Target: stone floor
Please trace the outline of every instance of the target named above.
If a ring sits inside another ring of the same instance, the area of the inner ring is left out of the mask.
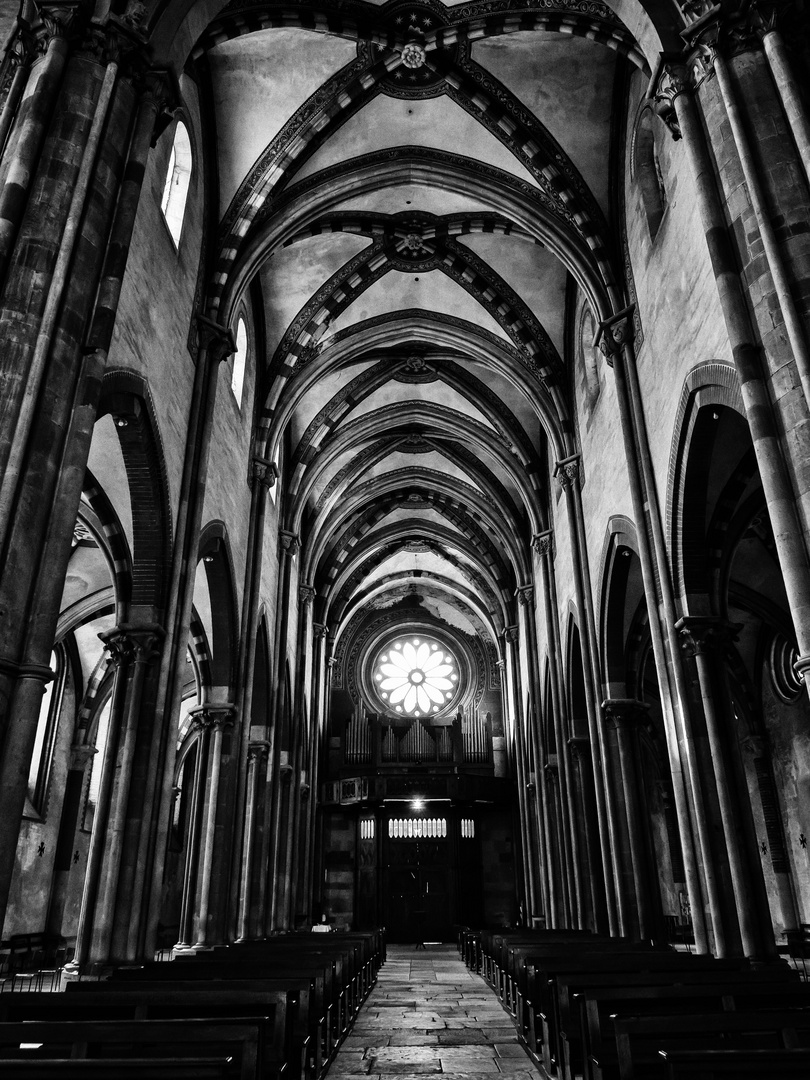
[[[437,1073],[453,1074],[454,1080],[494,1080],[497,1075],[505,1072],[510,1080],[538,1080],[540,1074],[518,1041],[513,1023],[483,978],[468,971],[453,945],[427,945],[424,950],[408,946],[388,946],[387,959],[379,974],[378,981],[361,1010],[353,1028],[330,1067],[327,1080],[366,1075],[376,1080],[400,1080]]]

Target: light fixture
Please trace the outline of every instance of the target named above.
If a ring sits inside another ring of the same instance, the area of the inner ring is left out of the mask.
[[[416,812],[423,810],[425,806],[424,800],[420,797],[415,797],[411,802],[411,809]]]

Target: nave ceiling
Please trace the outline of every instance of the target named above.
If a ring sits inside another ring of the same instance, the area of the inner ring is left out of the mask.
[[[546,491],[556,463],[577,450],[570,422],[574,337],[585,326],[587,352],[599,321],[624,305],[627,294],[615,267],[617,198],[610,181],[617,142],[615,96],[644,86],[649,68],[613,10],[599,3],[447,5],[398,1],[386,4],[230,5],[201,33],[193,52],[213,118],[220,223],[209,312],[227,323],[252,307],[257,365],[257,447],[280,467],[281,527],[301,539],[300,580],[316,589],[316,616],[339,637],[349,621],[400,604],[423,620],[486,636],[493,645],[514,620],[516,592],[532,580],[532,537],[547,528]],[[583,306],[589,303],[595,317],[582,323]]]

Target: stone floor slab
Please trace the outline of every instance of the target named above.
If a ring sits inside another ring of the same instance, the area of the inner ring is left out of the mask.
[[[430,946],[416,953],[408,946],[388,946],[388,960],[379,973],[377,985],[365,1003],[352,1030],[328,1071],[328,1080],[354,1080],[361,1075],[369,1080],[406,1080],[447,1073],[455,1080],[493,1080],[503,1073],[506,1080],[538,1080],[541,1075],[519,1043],[511,1019],[481,977],[468,971],[451,946]]]

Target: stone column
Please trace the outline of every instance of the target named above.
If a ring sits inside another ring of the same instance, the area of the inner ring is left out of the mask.
[[[632,341],[633,336],[632,307],[621,311],[600,324],[599,346],[614,371],[617,401],[634,516],[637,524],[636,534],[657,677],[659,685],[669,764],[679,825],[687,885],[694,922],[696,952],[705,953],[709,947],[705,921],[703,894],[704,884],[710,909],[719,926],[720,901],[709,853],[708,826],[696,764],[687,693],[679,649],[674,639],[674,598],[672,593],[667,549],[664,541],[655,480],[637,376]],[[697,845],[708,871],[704,883],[700,878]],[[661,623],[659,612],[663,608],[665,627]]]
[[[557,925],[560,885],[555,865],[551,858],[552,840],[550,830],[546,786],[543,782],[545,758],[540,731],[540,682],[537,664],[537,639],[534,604],[534,589],[532,585],[518,586],[516,593],[523,630],[523,647],[527,659],[534,707],[534,715],[526,718],[526,739],[527,753],[533,761],[534,768],[527,777],[528,802],[533,803],[538,841],[540,845],[540,860],[539,875],[546,926],[552,927]]]
[[[255,456],[251,463],[251,498],[238,662],[237,705],[240,720],[236,758],[239,765],[235,803],[234,842],[229,903],[229,932],[235,939],[243,940],[248,932],[250,901],[250,886],[253,862],[252,844],[246,848],[248,833],[254,837],[257,790],[251,795],[251,784],[256,784],[256,769],[249,775],[254,676],[259,613],[267,499],[267,493],[276,484],[278,469],[275,463]],[[252,823],[248,831],[248,817]]]
[[[270,744],[265,740],[250,742],[248,747],[246,789],[246,804],[242,850],[242,862],[240,876],[239,917],[236,940],[245,941],[251,937],[250,926],[252,884],[254,861],[255,830],[258,805],[259,784],[261,773],[266,764]]]
[[[536,884],[536,863],[529,817],[530,811],[527,798],[528,768],[528,752],[526,744],[526,721],[524,715],[518,659],[519,628],[516,624],[504,629],[505,664],[504,675],[508,690],[509,710],[511,714],[515,737],[514,753],[520,815],[520,823],[523,854],[523,865],[526,900],[525,912],[527,925],[531,926],[539,907]]]
[[[203,506],[220,363],[236,350],[231,329],[198,314],[195,321],[197,333],[196,363],[188,422],[183,471],[177,510],[167,618],[167,637],[157,694],[156,715],[165,717],[152,771],[155,804],[159,808],[153,816],[154,826],[149,837],[149,864],[151,871],[145,886],[148,916],[144,931],[144,950],[147,954],[154,947],[162,903],[162,882],[171,816],[171,794],[175,764],[176,720],[180,712]]]
[[[696,181],[697,203],[741,390],[797,639],[801,656],[810,656],[810,580],[806,539],[795,492],[783,453],[790,448],[793,423],[789,414],[776,419],[772,394],[775,377],[768,374],[765,355],[750,320],[745,287],[738,273],[734,242],[725,221],[724,201],[718,186],[693,91],[692,71],[683,58],[664,55],[652,83],[657,109],[678,137],[682,137]],[[810,693],[810,666],[802,673]],[[712,140],[721,134],[708,126]],[[806,428],[806,417],[802,415],[799,422]],[[794,462],[797,469],[803,469],[802,461]],[[780,372],[781,385],[788,385]]]
[[[69,877],[73,864],[74,845],[85,786],[87,765],[97,752],[96,747],[85,743],[71,745],[62,810],[54,860],[54,871],[47,917],[47,932],[54,936],[60,935],[63,927],[64,907],[67,894]]]
[[[626,811],[632,872],[638,922],[639,937],[643,940],[649,940],[657,936],[659,928],[656,924],[651,893],[653,869],[650,865],[646,838],[647,824],[643,819],[639,795],[642,789],[642,780],[638,765],[637,728],[646,716],[649,707],[642,702],[631,699],[607,699],[602,705],[608,720],[616,729],[620,764],[622,801]]]
[[[767,911],[767,902],[758,857],[755,852],[746,853],[742,818],[746,813],[750,818],[750,806],[741,805],[739,792],[734,782],[728,748],[737,738],[729,701],[725,700],[724,672],[726,664],[726,648],[736,637],[737,628],[724,623],[721,619],[708,616],[687,616],[678,621],[677,627],[686,653],[694,662],[704,717],[724,840],[744,956],[755,957],[774,954],[771,927],[759,925],[762,910]]]
[[[603,930],[606,919],[604,886],[603,881],[604,877],[600,855],[598,822],[593,777],[593,763],[589,739],[583,736],[573,736],[566,743],[573,762],[573,777],[579,809],[574,822],[574,829],[581,829],[582,846],[580,850],[584,864],[583,899],[583,928],[588,928],[598,932]]]
[[[200,848],[200,838],[202,829],[203,793],[208,757],[208,746],[210,730],[205,728],[198,716],[192,720],[188,734],[198,733],[195,765],[189,809],[189,822],[183,871],[183,884],[179,925],[178,941],[174,948],[174,952],[188,951],[192,946],[194,937],[194,916],[196,903]]]
[[[568,753],[561,662],[562,650],[560,640],[553,554],[553,532],[548,530],[533,537],[532,545],[540,560],[540,572],[543,594],[550,678],[553,741],[561,766],[559,770],[559,811],[565,843],[561,851],[568,899],[567,926],[572,922],[581,928],[585,926],[578,836],[575,824],[575,812],[570,758]]]
[[[272,730],[270,738],[272,749],[267,778],[268,788],[265,812],[272,815],[266,819],[267,832],[270,839],[271,851],[266,870],[271,875],[267,933],[288,928],[284,901],[286,886],[283,875],[290,838],[281,832],[284,826],[286,794],[279,781],[289,782],[292,770],[288,749],[280,745],[279,728],[285,706],[284,697],[284,682],[292,601],[293,561],[301,546],[298,535],[282,529],[279,533],[279,559],[281,564],[276,617],[272,699],[273,703]]]
[[[195,948],[203,949],[211,946],[210,906],[212,874],[214,866],[214,855],[217,838],[217,818],[221,815],[220,784],[224,731],[233,727],[236,709],[232,703],[207,702],[191,711],[191,715],[198,716],[203,729],[210,729],[207,778],[207,784],[204,796],[204,820],[202,836],[198,912],[197,910]],[[224,838],[220,835],[220,846]]]
[[[301,584],[299,588],[298,677],[296,681],[296,708],[299,718],[295,733],[293,775],[291,790],[290,821],[291,846],[287,858],[287,883],[289,918],[294,929],[297,918],[301,868],[307,856],[301,845],[306,842],[307,826],[307,799],[310,788],[309,778],[311,766],[310,743],[310,730],[312,723],[312,699],[307,691],[311,684],[313,629],[313,609],[316,593],[315,588],[308,584]],[[305,699],[307,703],[306,724],[305,729],[303,705]],[[308,913],[301,912],[302,916],[308,922]]]
[[[0,815],[7,824],[0,838],[0,920],[4,912],[25,793],[25,776],[18,763],[30,759],[42,692],[34,676],[48,667],[109,341],[97,324],[102,303],[118,299],[101,292],[113,269],[108,261],[115,243],[119,260],[116,271],[121,276],[135,212],[128,194],[141,180],[128,172],[132,162],[145,160],[157,110],[145,107],[135,84],[142,69],[142,47],[113,25],[85,30],[74,9],[62,5],[52,24],[43,16],[41,30],[47,40],[45,60],[35,63],[6,145],[0,175],[0,261],[6,277],[0,277],[0,334],[7,341],[0,364],[4,392],[0,405],[0,707]]]
[[[326,693],[326,647],[328,627],[321,623],[313,623],[314,657],[310,698],[312,705],[311,713],[309,766],[310,774],[309,785],[310,789],[306,804],[306,829],[304,839],[306,858],[303,887],[307,915],[311,913],[313,900],[313,878],[315,862],[315,817],[317,810],[317,793],[320,776],[322,733],[326,723],[325,709]]]
[[[556,463],[555,474],[565,494],[569,520],[576,601],[579,614],[583,664],[583,677],[588,718],[590,748],[593,759],[593,774],[597,816],[599,846],[601,855],[609,932],[613,936],[625,933],[626,915],[619,864],[619,845],[615,806],[613,800],[610,764],[606,749],[603,719],[598,702],[599,675],[595,624],[580,487],[579,454]]]
[[[130,798],[135,750],[141,713],[143,691],[148,669],[159,656],[163,630],[155,625],[135,626],[123,624],[100,636],[110,652],[115,671],[106,748],[88,857],[73,966],[79,968],[86,963],[103,965],[121,957],[112,957],[113,933],[121,905],[126,906],[128,898],[120,893],[120,878],[128,815],[133,813]]]

